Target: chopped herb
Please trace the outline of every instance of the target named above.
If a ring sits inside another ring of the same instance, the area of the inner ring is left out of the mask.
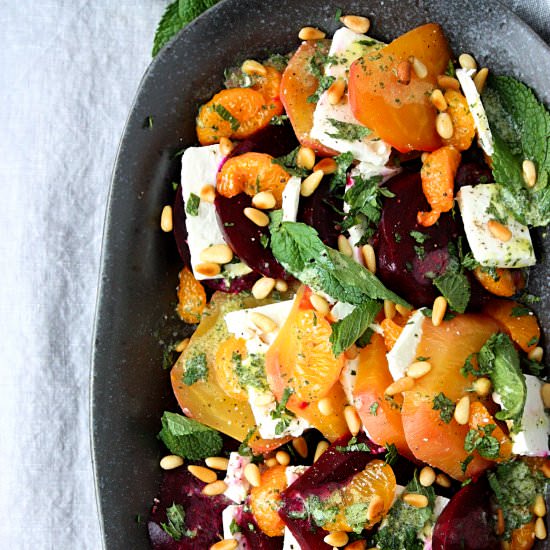
[[[355,158],[351,152],[347,152],[339,155],[334,158],[338,167],[333,175],[330,185],[331,192],[339,187],[343,187],[346,185],[347,177],[347,171],[353,162]]]
[[[335,449],[339,452],[343,453],[348,452],[366,452],[370,451],[369,446],[365,443],[357,443],[357,437],[353,436],[348,442],[346,446],[336,446]]]
[[[198,216],[199,210],[200,200],[199,196],[193,193],[190,193],[186,206],[186,213],[191,216]]]
[[[183,383],[188,386],[190,386],[200,380],[206,380],[208,373],[207,361],[205,352],[197,353],[187,359],[185,363],[185,371],[183,377]]]
[[[196,531],[190,531],[185,528],[185,510],[183,506],[178,504],[172,504],[166,511],[168,523],[161,523],[162,528],[174,541],[180,541],[184,536],[189,538],[196,536]]]
[[[417,358],[416,356],[416,361],[420,362],[429,361],[430,359],[430,357],[422,356],[418,356]]]
[[[264,234],[263,233],[260,237],[260,242],[263,248],[267,248],[269,245],[270,240],[268,235]]]
[[[233,535],[237,533],[241,532],[241,529],[237,522],[236,522],[234,518],[233,518],[230,524],[229,529],[231,534]]]
[[[385,445],[386,451],[385,460],[386,464],[392,466],[395,464],[399,457],[397,449],[394,443],[386,443]]]
[[[535,303],[537,303],[541,301],[541,297],[526,292],[522,294],[518,300],[519,302],[527,305],[531,305]]]
[[[249,386],[262,391],[268,390],[265,367],[265,356],[262,354],[251,354],[243,361],[239,352],[233,352],[232,359],[234,370],[240,385],[244,388]]]
[[[462,472],[465,473],[470,462],[473,460],[474,456],[471,454],[469,454],[466,458],[465,460],[460,463]]]
[[[379,403],[375,401],[370,406],[369,410],[371,415],[376,416],[377,416],[377,412],[379,407]]]
[[[396,243],[400,243],[402,238],[400,234],[396,232],[394,234],[394,238]]]
[[[344,515],[348,524],[354,533],[360,534],[363,530],[368,522],[368,512],[369,504],[364,502],[359,502],[346,506],[344,510]]]
[[[210,108],[215,112],[224,120],[230,123],[231,129],[234,132],[238,130],[240,126],[240,122],[221,104],[213,104]]]
[[[431,238],[430,234],[423,233],[419,231],[412,230],[409,234],[417,243],[422,244]]]
[[[301,178],[305,177],[309,173],[306,169],[298,167],[296,161],[297,155],[299,151],[300,147],[299,146],[286,155],[273,159],[272,162],[284,168],[286,172],[293,176],[301,177]]]
[[[281,435],[289,426],[292,421],[295,417],[295,414],[286,408],[286,406],[293,392],[291,388],[287,387],[284,391],[280,402],[276,406],[274,410],[270,411],[271,418],[278,421],[274,430],[276,435]]]
[[[332,118],[328,118],[328,122],[335,128],[333,133],[327,133],[327,135],[335,139],[339,139],[349,141],[358,141],[371,134],[373,132],[368,128],[359,124],[345,122]]]
[[[530,347],[538,343],[538,336],[534,336],[527,342],[527,346]]]
[[[488,424],[476,429],[470,429],[465,437],[464,448],[468,453],[472,453],[475,449],[483,458],[494,459],[499,458],[500,446],[499,441],[491,435],[496,428],[496,424]]]
[[[413,246],[416,256],[421,260],[423,260],[425,256],[425,250],[423,246],[421,245],[415,245]]]
[[[317,495],[311,495],[304,501],[306,514],[310,517],[313,524],[319,527],[323,527],[326,523],[332,523],[336,518],[339,512],[339,506],[334,504],[330,500],[330,498],[326,500],[321,500]]]
[[[286,55],[275,53],[271,54],[265,62],[264,65],[268,65],[274,67],[278,72],[283,72],[288,64],[290,58],[290,54]]]
[[[454,65],[451,59],[449,59],[447,67],[445,71],[445,75],[453,77],[456,77],[456,73]]]
[[[179,185],[179,183],[177,182],[173,182],[171,183],[172,187],[172,190],[175,191],[178,189]]]
[[[281,126],[285,124],[289,119],[288,115],[276,115],[271,118],[270,123],[272,125]]]
[[[150,115],[144,119],[144,121],[142,127],[145,128],[153,128],[153,125],[154,121],[152,116]]]
[[[455,408],[455,404],[447,397],[441,391],[433,400],[433,410],[440,410],[440,417],[446,424],[450,423],[453,417],[454,412]]]
[[[529,308],[522,306],[516,306],[514,307],[513,307],[510,313],[511,318],[512,317],[518,317],[531,315],[531,312]]]
[[[456,272],[455,273],[447,271],[446,273],[435,278],[434,283],[435,285],[446,299],[452,309],[460,313],[464,313],[470,298],[471,292],[469,281],[464,273]]]
[[[335,13],[334,18],[335,22],[340,22],[340,18],[342,17],[342,10],[341,8],[337,8]]]

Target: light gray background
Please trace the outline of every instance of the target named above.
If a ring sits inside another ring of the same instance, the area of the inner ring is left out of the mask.
[[[159,0],[42,0],[0,0],[0,334],[0,549],[97,549],[101,547],[94,492],[88,428],[90,356],[104,214],[112,168],[123,125],[142,74],[148,65],[154,29],[168,1]],[[505,1],[550,42],[550,0]]]

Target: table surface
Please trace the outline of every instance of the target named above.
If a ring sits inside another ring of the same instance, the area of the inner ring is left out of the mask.
[[[2,108],[0,182],[0,256],[4,265],[0,275],[0,322],[2,329],[0,393],[0,547],[28,549],[101,549],[94,490],[89,437],[89,390],[90,358],[104,216],[113,164],[124,123],[142,75],[149,62],[154,30],[167,2],[159,0],[95,0],[47,0],[41,3],[0,1],[1,38],[0,59],[0,104]],[[508,5],[550,43],[550,0],[517,1],[507,0]]]

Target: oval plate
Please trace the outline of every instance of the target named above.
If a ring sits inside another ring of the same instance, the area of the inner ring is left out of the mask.
[[[159,459],[161,450],[155,436],[160,428],[160,418],[164,409],[177,410],[170,389],[168,370],[162,370],[162,341],[169,343],[182,336],[180,324],[173,317],[178,270],[181,266],[172,236],[159,231],[160,209],[173,199],[172,181],[178,181],[179,159],[174,153],[196,142],[194,127],[197,108],[222,87],[224,69],[250,57],[261,58],[273,53],[285,53],[299,46],[298,31],[304,25],[316,25],[331,34],[337,29],[336,10],[371,17],[373,36],[387,41],[425,22],[441,23],[455,52],[472,51],[480,64],[498,73],[514,75],[535,89],[546,104],[550,104],[550,49],[529,27],[496,1],[469,0],[453,2],[388,0],[384,2],[342,1],[321,3],[316,0],[283,0],[258,2],[254,0],[225,0],[184,29],[156,58],[144,76],[128,120],[116,162],[107,213],[95,333],[92,378],[92,441],[99,508],[106,549],[149,549],[145,521],[160,483]],[[548,291],[549,260],[532,271],[530,291],[545,296],[536,308],[545,327],[550,326]],[[538,250],[549,249],[548,237]]]

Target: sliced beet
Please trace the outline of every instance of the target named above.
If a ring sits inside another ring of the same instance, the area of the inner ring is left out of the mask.
[[[494,181],[491,169],[486,164],[475,161],[467,161],[460,164],[455,177],[455,186],[456,190],[464,186],[474,186],[483,183],[491,183]]]
[[[259,277],[258,273],[252,272],[249,274],[231,279],[230,281],[222,278],[212,279],[208,279],[201,281],[207,287],[214,291],[218,290],[224,292],[232,294],[236,294],[246,290],[250,290]]]
[[[237,517],[236,521],[240,529],[240,534],[249,550],[280,550],[283,546],[283,537],[270,537],[263,533],[257,524],[253,514],[246,506]]]
[[[211,497],[201,494],[205,484],[188,472],[186,468],[181,467],[174,470],[164,472],[160,495],[151,512],[151,516],[148,522],[148,530],[153,550],[194,550],[200,548],[208,548],[223,537],[222,510],[232,503],[223,495]],[[161,524],[167,522],[166,510],[174,504],[181,504],[185,510],[185,528],[191,531],[196,530],[196,535],[192,537],[184,537],[180,540],[176,541],[162,529]]]
[[[186,266],[190,266],[190,253],[187,241],[188,235],[185,221],[186,219],[185,207],[182,194],[181,185],[177,186],[173,209],[173,232],[179,254]]]
[[[432,550],[493,550],[500,547],[500,543],[495,533],[492,517],[490,500],[491,492],[487,479],[484,477],[467,485],[457,492],[451,499],[439,517],[434,528],[432,540]]]
[[[275,157],[283,156],[289,153],[299,145],[293,130],[290,124],[286,123],[282,125],[269,125],[254,134],[245,140],[238,143],[229,156],[235,156],[243,154],[250,151],[269,154]]]

